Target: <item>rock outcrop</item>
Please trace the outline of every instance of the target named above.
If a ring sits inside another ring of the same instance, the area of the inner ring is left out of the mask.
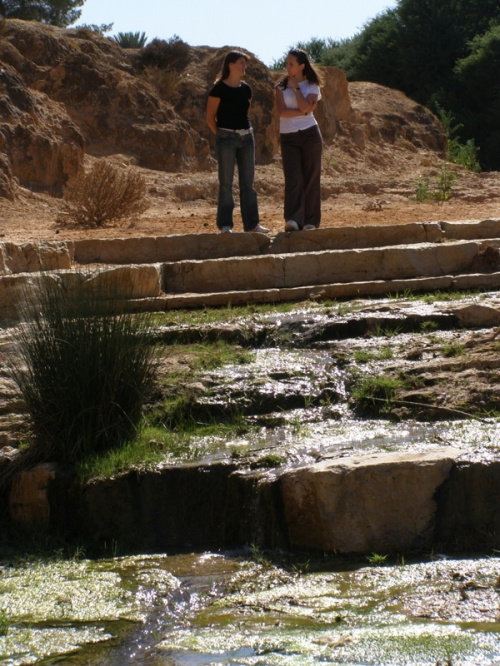
[[[180,548],[233,547],[251,543],[266,548],[284,547],[296,551],[378,554],[419,552],[435,547],[447,549],[466,548],[472,553],[499,547],[499,500],[496,492],[499,463],[473,463],[461,460],[461,452],[450,446],[424,453],[402,454],[380,454],[369,457],[338,458],[270,475],[230,463],[194,464],[162,467],[152,472],[133,470],[108,479],[96,479],[79,488],[70,472],[52,464],[41,464],[15,476],[8,494],[10,520],[17,531],[51,532],[82,541],[94,549],[115,540],[123,548],[139,552]]]
[[[15,176],[20,184],[35,189],[44,189],[55,194],[60,193],[65,182],[82,168],[84,153],[84,137],[62,106],[44,95],[26,86],[24,79],[14,67],[2,64],[0,71],[0,140],[0,152],[4,154],[0,160],[0,195],[13,199],[14,193],[13,177]]]

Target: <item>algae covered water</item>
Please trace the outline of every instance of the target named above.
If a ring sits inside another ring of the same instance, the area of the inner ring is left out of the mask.
[[[500,664],[500,560],[496,557],[477,559],[448,559],[436,553],[424,561],[388,563],[381,554],[354,562],[339,558],[303,561],[284,565],[273,564],[263,553],[256,552],[137,556],[102,560],[36,561],[3,564],[0,586],[0,662],[11,665],[61,663],[99,665],[133,663],[163,665],[239,664],[243,665],[322,664],[377,665]]]

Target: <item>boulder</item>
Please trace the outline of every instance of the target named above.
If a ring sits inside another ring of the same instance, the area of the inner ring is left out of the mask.
[[[458,318],[460,325],[464,328],[487,328],[500,326],[500,312],[497,308],[476,303],[469,304],[454,309],[454,313]]]
[[[443,448],[424,453],[410,454],[401,453],[381,454],[324,461],[310,466],[285,472],[281,478],[281,490],[286,524],[291,547],[313,549],[328,552],[336,551],[344,553],[366,552],[381,553],[398,552],[427,546],[432,541],[436,508],[434,494],[448,477],[454,462],[461,452],[451,448]]]
[[[19,473],[13,480],[9,498],[9,507],[11,520],[15,523],[33,527],[48,527],[50,519],[50,503],[48,495],[48,487],[55,477],[56,473],[56,465],[49,463],[44,463]]]

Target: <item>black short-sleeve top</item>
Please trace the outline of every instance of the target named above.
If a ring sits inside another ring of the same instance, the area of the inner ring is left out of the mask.
[[[233,87],[228,85],[221,80],[214,85],[208,96],[220,98],[220,103],[217,112],[216,119],[218,127],[229,129],[249,129],[251,126],[248,114],[252,94],[250,86],[242,81],[238,87]]]

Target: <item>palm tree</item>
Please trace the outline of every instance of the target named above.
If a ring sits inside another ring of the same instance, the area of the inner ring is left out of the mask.
[[[144,32],[140,33],[141,32],[128,32],[124,33],[120,32],[111,38],[123,48],[132,48],[136,49],[143,48],[147,42],[147,38]]]

